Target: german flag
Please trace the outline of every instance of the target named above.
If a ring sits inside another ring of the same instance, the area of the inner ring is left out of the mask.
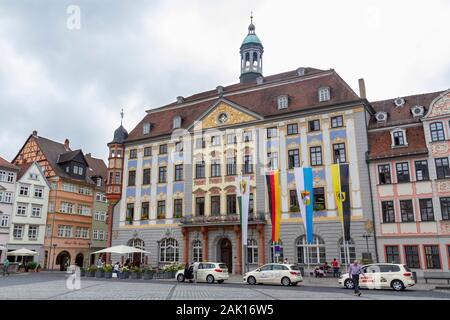
[[[280,231],[281,209],[281,193],[279,181],[279,172],[280,171],[276,170],[266,174],[266,179],[268,194],[269,204],[269,208],[271,216],[272,228],[272,242],[278,242],[280,238]]]

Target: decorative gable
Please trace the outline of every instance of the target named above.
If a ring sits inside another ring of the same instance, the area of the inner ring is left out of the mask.
[[[41,149],[35,137],[31,136],[19,152],[14,160],[14,164],[21,166],[33,162],[37,162],[42,169],[46,177],[51,177],[56,175],[54,170],[48,161]]]
[[[445,115],[450,115],[450,89],[440,95],[435,99],[434,99],[430,105],[429,111],[428,112],[425,117],[426,118],[430,118],[437,117]]]

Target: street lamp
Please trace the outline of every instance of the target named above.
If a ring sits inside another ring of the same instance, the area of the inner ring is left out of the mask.
[[[88,248],[89,246],[88,253],[87,262],[89,265],[89,262],[91,258],[90,252],[91,250],[92,242],[88,242]],[[90,265],[86,266],[89,267],[89,266]]]
[[[52,267],[52,271],[54,271],[54,269],[55,257],[57,244],[55,244],[57,243],[53,244],[53,252]]]
[[[365,238],[366,242],[367,253],[367,257],[371,256],[370,255],[369,249],[369,245],[368,241],[370,237],[371,239],[371,235],[369,234],[363,234],[362,237]]]

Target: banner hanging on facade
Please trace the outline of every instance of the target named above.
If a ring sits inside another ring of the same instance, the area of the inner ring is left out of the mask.
[[[334,196],[339,217],[344,229],[344,235],[345,241],[349,241],[350,239],[351,210],[350,205],[349,174],[349,164],[332,164],[331,167],[331,175],[333,191]]]
[[[306,242],[311,245],[313,241],[313,205],[314,201],[313,196],[313,179],[312,168],[308,167],[295,167],[294,171],[296,186],[297,196],[299,207],[303,220],[305,230]]]
[[[275,170],[266,174],[266,180],[268,192],[269,204],[269,208],[271,216],[272,228],[272,242],[278,242],[280,238],[280,231],[281,209],[281,192],[279,182],[279,171]]]
[[[241,175],[238,179],[237,193],[238,205],[240,216],[240,220],[242,236],[242,244],[247,246],[248,232],[248,218],[249,210],[250,188],[250,181],[249,177],[244,177]]]

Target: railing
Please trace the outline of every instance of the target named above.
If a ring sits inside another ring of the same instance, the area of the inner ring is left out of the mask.
[[[187,216],[180,219],[180,223],[186,225],[210,224],[240,224],[240,218],[238,214],[228,214],[226,215],[200,216]],[[249,223],[265,223],[266,219],[264,213],[260,213],[256,214],[249,214]]]

